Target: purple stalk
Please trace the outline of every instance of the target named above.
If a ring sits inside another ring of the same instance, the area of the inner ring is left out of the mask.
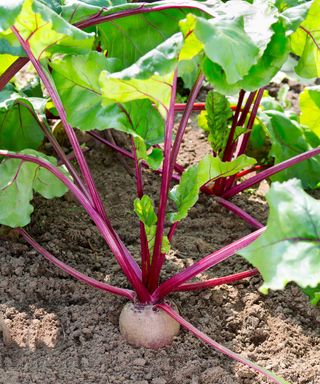
[[[16,75],[17,72],[21,69],[28,63],[29,59],[29,58],[24,57],[20,57],[13,63],[7,69],[0,77],[0,91],[3,89],[6,84],[10,81],[12,77]]]
[[[134,156],[131,152],[124,149],[115,144],[112,143],[106,139],[94,132],[90,132],[88,131],[87,133],[98,141],[102,143],[112,149],[126,157],[132,160],[134,160]],[[179,183],[180,179],[180,176],[178,175],[172,175],[172,180],[178,181]],[[142,162],[141,160],[141,165],[145,168],[150,168],[148,164],[143,160]],[[162,174],[163,172],[161,168],[157,170],[153,172],[157,173]],[[179,167],[183,167],[179,165]]]
[[[86,19],[75,24],[76,27],[83,29],[91,26],[100,24],[105,22],[112,21],[117,19],[134,15],[139,14],[164,11],[171,9],[182,9],[180,8],[189,9],[194,9],[202,11],[210,15],[205,7],[200,5],[188,5],[187,3],[183,4],[181,3],[153,6],[150,4],[143,3],[135,9],[128,9],[119,11],[108,15],[104,15],[98,14],[97,17],[90,17]]]
[[[23,39],[18,30],[12,26],[12,30],[35,68],[39,76],[46,88],[57,109],[67,135],[71,144],[82,173],[87,185],[94,205],[100,215],[111,229],[111,225],[107,217],[100,197],[98,193],[86,160],[82,152],[81,147],[74,131],[67,121],[67,117],[60,98],[41,66],[40,62],[36,59],[31,50],[28,42]]]
[[[39,61],[34,56],[31,50],[28,42],[23,39],[16,28],[12,27],[14,33],[30,59],[47,90],[56,107],[72,147],[81,171],[89,190],[91,199],[90,203],[93,204],[95,209],[106,224],[110,233],[120,249],[131,269],[134,270],[136,276],[140,276],[141,270],[114,230],[107,216],[101,199],[99,195],[84,155],[78,140],[74,131],[67,121],[67,117],[61,100],[58,94],[43,70]]]
[[[166,146],[165,149],[165,154],[164,171],[166,168],[166,174],[164,174],[162,180],[164,180],[164,175],[166,175],[165,183],[161,187],[160,200],[162,195],[164,203],[161,207],[162,209],[161,214],[163,217],[162,228],[164,224],[165,211],[166,207],[170,183],[176,163],[183,136],[190,116],[192,112],[193,105],[202,85],[204,78],[204,74],[200,73],[192,89],[189,97],[181,120],[177,132],[171,153],[168,149],[166,154]],[[165,254],[160,254],[159,244],[157,244],[158,253],[154,252],[151,270],[151,276],[152,283],[150,287],[151,292],[157,287],[162,266],[165,260]],[[176,90],[174,96],[171,100],[170,112],[173,126],[174,122],[174,101]],[[171,228],[173,232],[168,234],[172,237],[176,227]],[[162,242],[163,229],[162,229],[161,238],[157,240]],[[172,137],[172,131],[171,133],[171,139]]]
[[[86,188],[81,179],[77,173],[75,169],[59,144],[49,127],[45,123],[34,111],[28,104],[18,100],[17,102],[27,108],[30,113],[34,118],[38,124],[40,128],[51,144],[57,155],[68,170],[70,174],[73,178],[75,182],[90,201],[90,197]]]
[[[259,271],[256,269],[252,269],[250,270],[218,278],[216,278],[204,281],[194,282],[186,284],[182,284],[181,286],[174,290],[175,291],[189,291],[200,290],[222,285],[225,284],[230,284],[244,279],[250,277],[255,276],[259,274]]]
[[[227,259],[233,255],[238,251],[251,243],[262,234],[266,227],[264,227],[212,253],[180,272],[173,276],[169,279],[160,285],[153,293],[151,298],[153,303],[157,303],[166,296],[170,293],[175,290],[179,287],[185,282],[189,280],[208,269],[217,264]]]
[[[73,268],[67,264],[59,260],[55,257],[32,238],[28,232],[21,228],[19,228],[18,231],[28,243],[49,261],[55,265],[66,273],[72,276],[78,280],[83,282],[88,285],[101,290],[112,293],[119,296],[125,297],[132,301],[134,300],[134,291],[126,289],[113,286],[107,283],[101,282],[82,273]]]
[[[218,343],[202,332],[195,327],[187,321],[176,312],[167,304],[157,304],[156,307],[160,308],[184,327],[188,331],[193,334],[202,341],[212,347],[216,350],[233,359],[247,366],[270,380],[275,383],[280,384],[288,384],[285,380],[279,377],[273,373],[263,368],[246,358],[232,351]]]
[[[232,159],[233,151],[232,151],[235,132],[237,127],[243,101],[245,95],[245,91],[242,89],[239,93],[238,101],[232,123],[226,146],[223,157],[224,162],[233,160]]]
[[[235,214],[246,222],[251,226],[257,229],[263,228],[265,226],[249,214],[240,208],[236,205],[225,199],[217,196],[215,199],[218,203]]]
[[[232,188],[226,192],[223,196],[223,198],[228,199],[232,197],[246,189],[251,187],[256,184],[269,177],[292,166],[320,154],[320,147],[318,147],[300,154],[271,167],[248,179]]]
[[[164,150],[163,172],[162,176],[160,194],[160,198],[158,212],[158,219],[153,254],[148,283],[148,287],[151,292],[157,287],[159,276],[159,266],[161,270],[161,250],[164,228],[166,209],[171,178],[170,169],[170,157],[172,142],[172,138],[174,123],[174,105],[176,97],[177,79],[178,70],[176,68],[174,74],[170,104],[166,121],[165,127]]]
[[[0,156],[17,159],[34,163],[48,170],[54,175],[63,183],[68,187],[75,197],[87,212],[96,225],[109,247],[123,271],[132,285],[137,294],[139,299],[142,303],[149,302],[150,296],[146,289],[141,282],[139,273],[140,268],[130,254],[130,260],[128,257],[129,252],[124,252],[124,245],[120,246],[119,243],[119,239],[115,237],[113,233],[98,213],[92,206],[90,202],[77,186],[64,174],[50,163],[40,158],[34,156],[11,153],[5,150],[0,150]]]
[[[144,224],[141,220],[139,223],[140,227],[140,231],[141,253],[142,275],[142,280],[143,284],[147,284],[147,273],[149,269],[150,265],[150,254],[148,244],[147,236]],[[135,144],[132,136],[131,141],[135,165],[136,183],[137,192],[137,196],[140,200],[143,196],[143,184],[141,168],[139,164],[139,161],[137,157]]]

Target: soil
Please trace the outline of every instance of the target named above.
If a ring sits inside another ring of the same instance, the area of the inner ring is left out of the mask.
[[[125,300],[88,287],[68,276],[46,261],[20,239],[14,238],[9,241],[0,240],[0,313],[2,329],[0,340],[0,384],[54,383],[113,384],[252,384],[268,382],[248,369],[215,351],[184,331],[180,332],[171,345],[158,351],[132,347],[126,344],[119,333],[118,318]],[[320,384],[320,309],[310,306],[307,299],[294,285],[289,285],[284,292],[271,292],[267,297],[259,293],[260,277],[255,277],[234,284],[196,293],[175,293],[172,297],[184,317],[218,342],[270,369],[295,384]],[[37,196],[34,203],[36,209],[28,229],[37,240],[57,257],[90,276],[127,288],[127,283],[115,261],[87,215],[77,203],[67,198],[47,201]],[[162,277],[164,279],[203,256],[253,231],[245,223],[217,204],[212,198],[202,195],[188,217],[178,227]],[[96,145],[88,154],[89,162],[113,224],[133,255],[139,255],[138,222],[132,210],[135,188],[134,180],[113,152]],[[185,137],[180,162],[185,165],[199,159],[208,149],[204,135],[191,125]],[[267,207],[261,194],[251,191],[234,198],[234,202],[265,224],[267,216]],[[202,278],[221,276],[246,269],[248,265],[242,258],[236,256],[205,273]],[[159,176],[144,170],[146,192],[158,200]]]

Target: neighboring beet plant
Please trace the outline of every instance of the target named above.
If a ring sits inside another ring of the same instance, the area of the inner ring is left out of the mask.
[[[262,290],[283,288],[289,281],[295,281],[317,302],[317,285],[320,281],[319,228],[320,207],[318,203],[303,191],[302,187],[315,188],[318,183],[317,176],[309,179],[306,172],[319,170],[319,127],[317,121],[320,92],[318,88],[306,90],[301,100],[306,112],[301,118],[289,116],[275,102],[271,107],[267,100],[259,107],[264,94],[263,88],[283,66],[291,50],[299,59],[296,70],[302,77],[319,77],[319,62],[315,59],[319,46],[317,40],[319,1],[244,1],[232,0],[227,2],[167,1],[150,4],[135,2],[131,4],[123,0],[101,1],[18,0],[11,2],[0,0],[1,61],[0,66],[0,154],[3,160],[0,165],[0,223],[17,229],[26,241],[48,260],[67,273],[93,287],[127,298],[130,302],[123,310],[120,317],[120,331],[130,344],[156,349],[169,344],[182,326],[215,349],[244,364],[276,383],[287,383],[283,379],[217,343],[181,317],[167,298],[172,292],[203,289],[237,281],[257,274],[259,270],[254,269],[206,281],[189,281],[203,272],[239,252],[258,268],[264,278]],[[125,275],[131,288],[121,288],[90,278],[57,259],[45,249],[23,228],[30,223],[33,207],[31,203],[35,192],[48,199],[62,196],[68,189],[92,219]],[[141,263],[137,262],[115,231],[96,187],[74,127],[85,132],[134,161],[137,197],[133,203],[133,208],[140,221]],[[196,203],[201,190],[215,196],[217,201],[248,222],[256,231],[208,255],[161,283],[161,274],[176,228]],[[270,176],[282,182],[294,176],[302,179],[273,184],[267,198],[271,209],[267,228],[227,199]],[[198,123],[207,133],[213,152],[185,170],[176,161],[191,111],[204,109]],[[248,144],[255,144],[261,136],[272,139],[271,157],[275,159],[275,165],[257,164],[257,160],[246,155]],[[157,204],[144,192],[143,167],[154,169],[162,178]],[[18,89],[9,81],[29,60],[41,81]],[[98,133],[110,128],[124,132],[131,138],[131,151],[119,147],[115,142]],[[73,152],[67,156],[53,133],[47,117],[63,127]],[[185,105],[176,103],[178,77],[192,90]],[[206,105],[196,104],[196,98],[205,79],[213,85],[215,91],[208,94]],[[44,140],[50,143],[58,158],[49,156],[39,150]],[[299,146],[282,154],[280,138],[286,142],[291,140]],[[239,184],[238,179],[253,171],[262,171]],[[182,116],[174,133],[175,115],[180,110]],[[168,203],[170,198],[175,208],[169,212]],[[234,104],[227,95],[238,95]]]

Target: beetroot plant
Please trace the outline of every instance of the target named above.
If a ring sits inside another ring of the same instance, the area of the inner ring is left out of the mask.
[[[319,72],[317,32],[320,1],[227,1],[166,1],[149,4],[114,0],[108,2],[101,0],[17,0],[10,3],[0,0],[1,91],[0,96],[0,224],[15,228],[26,241],[48,260],[75,278],[98,289],[127,298],[129,302],[120,315],[120,331],[130,344],[157,349],[168,344],[177,333],[180,325],[217,350],[253,369],[276,383],[286,383],[280,377],[222,346],[181,317],[167,298],[173,292],[199,290],[237,281],[261,273],[264,279],[262,290],[281,289],[291,280],[307,290],[314,300],[320,280],[319,267],[319,204],[301,188],[317,188],[319,169],[319,88],[306,90],[301,98],[305,110],[300,119],[286,115],[285,111],[269,108],[266,100],[259,107],[264,94],[264,88],[286,61],[291,51],[298,57],[297,72],[304,77],[317,77]],[[35,192],[48,199],[62,196],[68,189],[92,219],[127,279],[130,288],[116,287],[89,277],[60,261],[40,245],[24,227],[30,222],[33,209],[32,200]],[[161,273],[175,230],[198,200],[200,191],[214,195],[217,201],[242,218],[256,231],[206,256],[165,281],[161,281]],[[113,227],[91,174],[75,129],[88,132],[91,136],[132,160],[134,165],[137,197],[133,203],[133,208],[140,221],[140,262],[129,251]],[[272,185],[268,198],[271,210],[267,228],[228,200],[236,194],[271,176],[286,183]],[[202,110],[198,124],[207,132],[212,151],[197,163],[185,169],[176,162],[188,121],[193,110]],[[240,253],[258,268],[206,281],[190,281],[201,273],[236,254]],[[265,132],[272,141],[271,155],[275,160],[274,164],[257,164],[257,160],[246,154],[247,148],[259,132]],[[18,89],[8,82],[29,60],[42,83]],[[157,205],[144,191],[143,167],[154,169],[162,177]],[[62,125],[71,147],[73,160],[66,154],[53,133],[47,117]],[[130,151],[105,138],[101,132],[111,128],[128,134],[131,141]],[[178,77],[192,89],[185,105],[176,103]],[[205,105],[195,102],[205,78],[213,87]],[[40,148],[45,139],[55,151],[56,158],[45,154]],[[241,177],[254,171],[258,173],[239,183]],[[174,130],[176,111],[183,114]],[[284,180],[299,176],[302,181]],[[168,200],[173,202],[174,209],[168,209]],[[235,103],[229,98],[237,94]]]

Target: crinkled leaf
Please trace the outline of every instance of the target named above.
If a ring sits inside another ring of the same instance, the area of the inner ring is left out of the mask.
[[[301,57],[295,69],[298,75],[308,78],[319,77],[320,75],[320,19],[319,17],[320,13],[320,0],[314,0],[311,5],[310,9],[306,18],[302,23],[300,28],[291,36],[291,43],[292,51],[297,55]]]
[[[149,100],[138,100],[126,103],[114,102],[104,106],[102,104],[102,97],[98,79],[101,71],[106,70],[112,73],[117,67],[118,61],[113,59],[106,59],[102,53],[95,52],[84,55],[66,56],[62,59],[54,60],[51,64],[54,70],[52,74],[57,88],[66,110],[69,123],[73,126],[85,131],[94,129],[103,130],[109,128],[113,128],[143,138],[148,145],[156,144],[163,141],[164,127],[164,122],[158,111],[154,108]],[[109,89],[105,91],[110,93]]]
[[[0,0],[0,31],[4,31],[11,27],[14,24],[15,20],[21,11],[24,0]]]
[[[232,112],[230,108],[230,104],[225,96],[218,93],[219,92],[210,91],[207,96],[206,101],[206,110],[201,112],[199,116],[199,126],[203,129],[208,133],[208,140],[216,154],[223,154],[227,140],[228,136],[228,131],[229,121],[232,116]]]
[[[163,153],[161,149],[159,148],[152,148],[150,154],[147,148],[146,144],[144,140],[137,136],[134,139],[137,157],[139,161],[143,160],[147,162],[147,163],[153,170],[157,170],[160,166],[162,162],[163,158]]]
[[[198,199],[199,195],[199,191],[202,186],[213,179],[230,176],[235,174],[244,168],[252,165],[256,163],[255,159],[242,155],[230,162],[222,162],[219,157],[214,157],[211,155],[207,155],[196,164],[191,166],[182,174],[180,183],[171,190],[169,195],[176,205],[177,210],[178,211],[170,214],[170,221],[173,222],[179,221],[186,217],[190,208],[194,206]]]
[[[320,86],[315,86],[313,87],[309,87],[304,89],[304,91],[300,94],[299,98],[301,114],[300,117],[300,123],[306,125],[311,130],[320,138]]]
[[[45,169],[40,167],[36,164],[15,159],[11,159],[5,158],[0,165],[0,224],[6,225],[12,227],[22,227],[30,223],[32,213],[34,208],[31,203],[33,196],[33,191],[37,192],[48,199],[56,197],[61,197],[68,189],[53,175]],[[26,149],[19,153],[32,155],[42,158],[55,165],[57,165],[56,159],[30,149]]]
[[[134,208],[135,212],[139,218],[140,221],[144,224],[147,237],[150,256],[152,259],[153,250],[155,241],[156,231],[157,226],[156,225],[158,219],[154,209],[154,204],[150,197],[146,195],[143,195],[142,199],[136,198],[134,202]],[[161,252],[164,253],[168,253],[170,249],[170,243],[167,236],[163,236]]]
[[[56,52],[63,53],[80,52],[84,52],[91,49],[94,39],[94,34],[84,32],[73,26],[66,21],[49,7],[35,0],[25,0],[21,11],[15,21],[14,25],[24,39],[28,39],[28,42],[33,53],[38,59]],[[13,48],[18,47],[18,42],[12,31],[8,30],[1,34],[0,47],[3,53],[9,53],[13,54]],[[10,51],[6,51],[6,44]]]
[[[148,99],[152,101],[164,116],[169,106],[171,94],[171,85],[173,77],[173,72],[177,65],[179,52],[182,46],[182,37],[181,33],[177,33],[141,58],[134,64],[120,72],[110,74],[106,71],[103,71],[100,76],[100,84],[104,100],[104,104],[107,105],[111,102],[128,102],[133,100]],[[109,90],[112,89],[112,94]]]
[[[305,192],[302,188],[301,182],[295,178],[284,183],[274,183],[266,196],[269,204],[270,210],[266,231],[254,242],[238,253],[243,256],[261,272],[264,282],[260,289],[263,293],[267,293],[269,289],[282,289],[290,282],[295,282],[304,289],[308,286],[315,287],[320,283],[320,203]]]
[[[19,151],[28,148],[37,149],[41,144],[44,138],[44,135],[36,119],[32,113],[34,111],[33,106],[29,99],[21,97],[17,92],[3,91],[0,94],[0,148],[13,151]]]
[[[284,113],[276,111],[267,111],[264,118],[261,114],[261,118],[263,118],[271,138],[272,145],[270,155],[274,157],[276,164],[316,147],[320,146],[320,138],[307,128],[301,125],[296,121],[291,119]],[[284,181],[294,177],[300,177],[305,188],[316,188],[320,181],[320,156],[316,156],[307,160],[288,168],[273,176],[271,180],[278,181]]]

